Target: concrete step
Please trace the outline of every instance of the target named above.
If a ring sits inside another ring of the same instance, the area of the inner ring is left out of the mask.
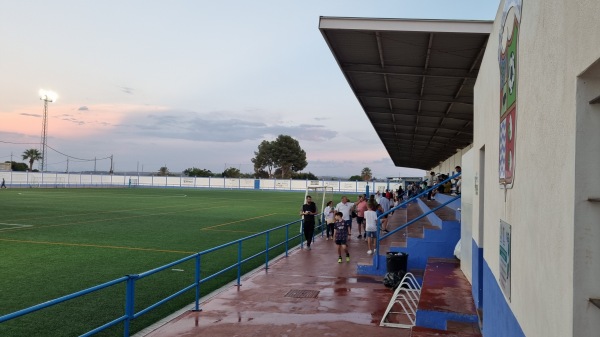
[[[460,269],[460,261],[456,259],[451,259],[429,258],[423,279],[421,294],[417,310],[416,321],[416,325],[422,327],[450,331],[449,324],[456,329],[461,326],[459,323],[465,324],[469,327],[477,326],[478,322],[478,318],[471,291],[471,286],[466,278]]]
[[[455,219],[454,210],[444,207],[436,212],[435,217],[445,226],[438,226],[432,225],[428,217],[422,218],[396,233],[391,237],[381,242],[378,256],[379,262],[379,269],[374,268],[375,258],[359,261],[358,270],[359,274],[384,275],[386,271],[385,264],[387,251],[409,253],[408,270],[421,269],[425,268],[427,257],[434,256],[449,257],[453,256],[454,247],[460,236],[460,224]],[[392,230],[401,226],[423,214],[422,206],[417,202],[409,204],[406,209],[397,210],[388,220],[388,228]],[[435,208],[437,201],[427,201]]]

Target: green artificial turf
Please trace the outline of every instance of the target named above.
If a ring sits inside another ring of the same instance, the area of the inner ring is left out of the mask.
[[[8,189],[0,191],[1,218],[0,223],[0,316],[131,274],[138,274],[186,257],[198,252],[300,219],[298,213],[303,200],[303,193],[263,191],[123,188],[125,189]],[[68,336],[79,335],[123,315],[125,302],[125,285],[119,285],[0,324],[0,336]],[[193,260],[136,282],[136,312],[193,283],[195,264]],[[235,245],[201,256],[202,278],[237,262],[239,246]],[[195,294],[193,290],[135,320],[132,325],[132,332],[137,331],[193,301]],[[233,270],[201,286],[201,294],[205,295],[237,277],[237,270]],[[265,249],[265,235],[243,242],[243,259]],[[270,247],[285,240],[285,229],[270,233]],[[264,263],[264,254],[243,266],[246,272]],[[122,335],[123,324],[119,325],[100,335]],[[290,228],[290,236],[298,234],[299,223]],[[269,254],[271,259],[285,250],[281,247]]]

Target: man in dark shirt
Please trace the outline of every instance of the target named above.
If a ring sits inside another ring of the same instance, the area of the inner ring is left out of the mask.
[[[317,208],[310,195],[307,195],[305,205],[304,203],[302,207],[301,214],[303,217],[303,231],[307,244],[307,250],[311,250],[311,245],[313,237],[315,224],[315,216],[317,213]]]

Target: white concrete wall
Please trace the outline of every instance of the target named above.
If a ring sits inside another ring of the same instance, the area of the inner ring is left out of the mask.
[[[471,147],[471,150],[464,152],[461,162],[468,166],[468,169],[462,170],[461,177],[461,257],[460,255],[461,263],[461,269],[471,284],[472,282],[472,260],[473,254],[472,250],[473,226],[473,208],[474,186],[474,170],[472,169],[475,151]]]
[[[455,170],[455,166],[462,166],[462,159],[463,155],[469,151],[473,147],[470,145],[460,150],[454,155],[442,162],[437,166],[428,171],[434,171],[437,175],[438,173],[445,174],[452,174]],[[428,172],[426,177],[429,177]]]
[[[574,205],[575,209],[574,220],[575,225],[574,240],[575,244],[573,277],[575,286],[573,298],[574,316],[574,331],[579,335],[589,335],[594,332],[600,335],[600,310],[589,302],[589,298],[600,298],[600,202],[589,202],[589,198],[600,198],[600,182],[598,178],[600,170],[600,104],[589,105],[588,101],[600,95],[600,60],[577,80],[577,120],[575,166],[575,196]]]
[[[593,224],[598,229],[599,206],[582,201],[591,193],[590,185],[600,194],[600,184],[597,178],[600,161],[586,162],[591,154],[598,155],[600,144],[598,125],[593,128],[594,137],[577,137],[584,145],[577,143],[575,135],[590,122],[590,118],[576,118],[577,76],[600,57],[600,1],[523,0],[523,6],[519,50],[518,81],[518,101],[516,166],[514,188],[506,191],[498,187],[499,100],[498,33],[501,11],[499,10],[478,77],[475,89],[475,126],[474,149],[485,147],[485,174],[484,257],[497,279],[499,272],[498,241],[500,219],[512,224],[512,295],[509,305],[527,336],[597,336],[600,329],[600,312],[585,300],[594,292],[598,295],[600,252],[597,230],[584,240],[585,249],[580,247],[582,238]],[[478,218],[478,199],[474,199],[474,223]],[[479,153],[475,153],[474,168],[478,171]],[[586,267],[595,266],[592,271],[583,275]],[[478,229],[474,228],[474,237],[478,238]]]

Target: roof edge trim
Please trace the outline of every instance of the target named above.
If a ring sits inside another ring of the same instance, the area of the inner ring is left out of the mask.
[[[360,30],[385,31],[403,31],[449,33],[465,33],[490,34],[492,31],[493,21],[483,20],[444,20],[422,19],[391,19],[369,18],[335,17],[327,17],[321,16],[319,22],[319,29]]]

